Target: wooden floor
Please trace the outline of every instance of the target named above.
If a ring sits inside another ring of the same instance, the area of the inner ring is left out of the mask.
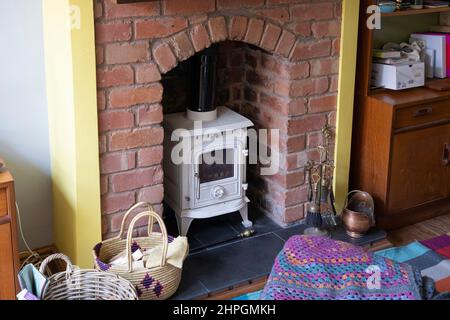
[[[388,239],[394,246],[398,246],[405,245],[417,240],[417,241],[424,240],[439,236],[444,234],[450,232],[450,214],[445,215],[428,220],[409,226],[399,229],[388,232]]]

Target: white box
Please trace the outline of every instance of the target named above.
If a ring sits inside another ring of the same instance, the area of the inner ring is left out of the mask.
[[[417,87],[424,86],[425,82],[425,66],[423,62],[411,62],[411,63],[392,65],[373,63],[372,74],[372,86],[385,88],[395,90],[400,90]]]
[[[434,78],[435,62],[435,55],[436,51],[432,49],[426,49],[425,52],[425,62],[424,60],[425,66],[425,73],[427,78]]]
[[[439,78],[447,78],[446,54],[447,48],[446,41],[446,34],[430,33],[415,33],[411,34],[410,41],[418,40],[425,41],[427,49],[435,50],[434,77]]]

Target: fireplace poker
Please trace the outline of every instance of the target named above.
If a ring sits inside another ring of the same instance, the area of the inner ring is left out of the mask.
[[[217,242],[209,245],[205,245],[191,250],[190,253],[201,251],[205,249],[218,246],[232,241],[246,238],[250,238],[256,234],[256,230],[252,228],[249,228],[240,233],[233,237],[232,238]]]

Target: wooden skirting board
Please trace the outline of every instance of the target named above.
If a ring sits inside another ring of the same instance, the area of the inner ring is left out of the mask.
[[[238,297],[242,295],[258,291],[263,289],[267,281],[268,277],[263,277],[258,279],[250,281],[248,283],[236,286],[227,290],[220,292],[208,295],[207,297],[199,298],[199,300],[229,300],[233,298]]]
[[[53,245],[50,245],[42,248],[36,249],[33,251],[37,253],[42,257],[46,257],[47,256],[58,252],[55,246]],[[31,255],[30,252],[27,251],[23,251],[19,253],[19,258],[21,263],[22,263]]]

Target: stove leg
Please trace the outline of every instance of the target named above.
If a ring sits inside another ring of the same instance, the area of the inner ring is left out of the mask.
[[[176,215],[176,218],[179,232],[180,236],[184,236],[185,237],[187,235],[189,228],[191,224],[194,219],[192,218],[185,217],[181,217],[178,215]]]
[[[248,206],[247,203],[244,207],[239,210],[241,216],[243,221],[242,222],[243,226],[247,228],[249,228],[253,226],[253,224],[248,218]]]

